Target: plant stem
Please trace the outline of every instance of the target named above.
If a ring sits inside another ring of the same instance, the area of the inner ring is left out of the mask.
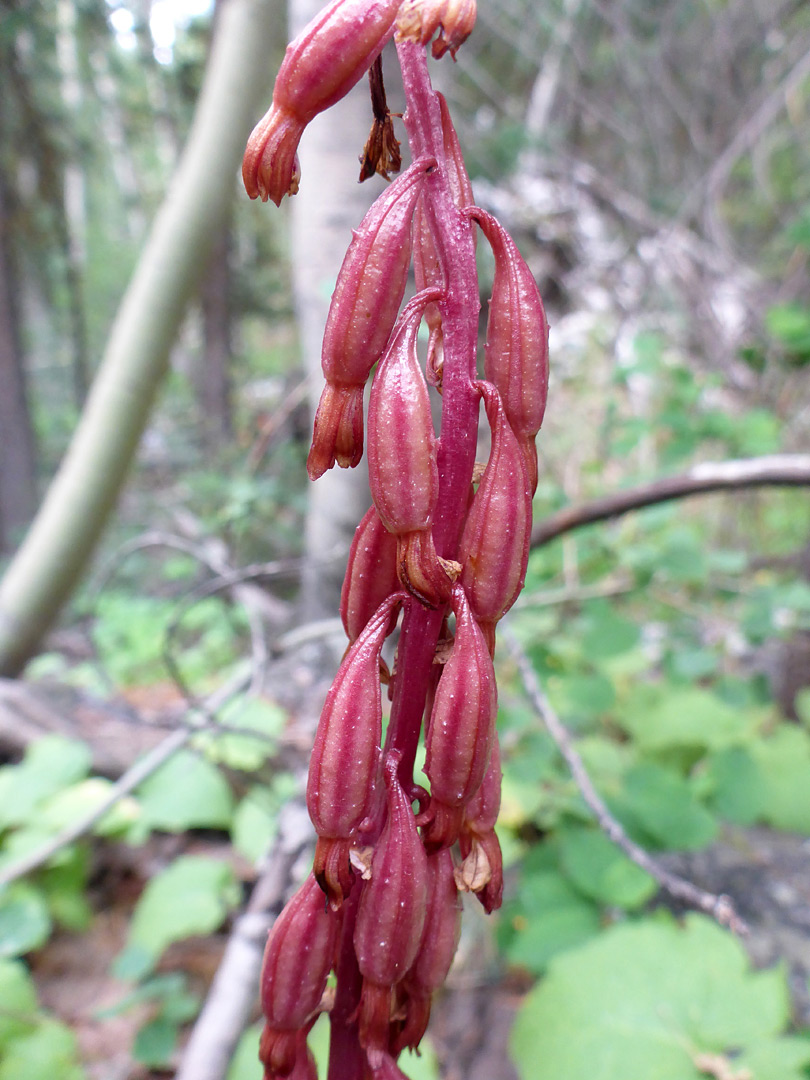
[[[438,449],[439,495],[432,532],[437,552],[448,560],[456,555],[469,493],[477,443],[478,398],[473,388],[476,370],[478,286],[472,228],[468,220],[454,204],[448,182],[439,101],[430,83],[425,49],[407,42],[397,45],[407,102],[404,120],[413,159],[432,155],[439,165],[425,180],[425,207],[433,232],[434,242],[446,274],[446,292],[439,304],[442,317],[444,350],[441,436]],[[398,651],[397,668],[386,750],[397,749],[403,753],[398,776],[407,791],[413,784],[413,768],[436,645],[446,609],[428,610],[412,600],[406,606]]]

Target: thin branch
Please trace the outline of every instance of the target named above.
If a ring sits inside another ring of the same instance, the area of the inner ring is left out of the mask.
[[[537,523],[532,532],[532,547],[539,547],[562,535],[586,525],[615,518],[631,511],[663,502],[706,493],[735,490],[752,487],[769,486],[783,487],[810,486],[810,454],[786,454],[697,465],[684,474],[665,478],[651,483],[564,508]]]
[[[608,838],[636,864],[652,876],[670,895],[710,915],[720,924],[740,935],[748,934],[748,928],[736,911],[731,898],[726,895],[715,895],[664,869],[642,848],[628,837],[622,826],[610,812],[596,790],[566,728],[555,712],[542,689],[537,675],[526,654],[512,633],[506,630],[503,635],[508,650],[516,663],[526,694],[568,765],[585,802]]]
[[[305,808],[300,799],[287,804],[281,812],[278,835],[244,913],[237,918],[203,1008],[196,1021],[175,1080],[224,1080],[241,1034],[249,1021],[257,996],[263,951],[267,933],[286,900],[299,858],[312,842],[312,827]]]
[[[175,730],[137,761],[112,785],[104,799],[92,809],[64,828],[40,847],[0,870],[0,888],[34,871],[47,863],[60,851],[85,835],[123,798],[132,792],[200,732],[200,728],[193,723]],[[216,694],[217,702],[213,702],[203,711],[207,719],[210,715],[209,709],[221,705],[220,698],[226,699],[234,692],[229,685],[220,689]]]

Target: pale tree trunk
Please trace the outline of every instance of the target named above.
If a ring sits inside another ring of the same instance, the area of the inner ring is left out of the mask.
[[[158,387],[167,368],[169,353],[191,295],[209,256],[212,240],[233,196],[236,173],[266,75],[266,60],[276,29],[267,0],[228,0],[223,9],[189,138],[180,163],[114,323],[97,376],[67,454],[26,539],[0,583],[0,675],[16,675],[36,649],[75,586],[99,538],[127,474]]]
[[[230,246],[231,234],[229,220],[221,226],[214,239],[212,254],[205,272],[200,291],[200,301],[203,341],[199,359],[193,372],[193,380],[202,420],[205,441],[208,446],[215,448],[230,440],[233,434],[231,407],[230,367],[232,358]]]
[[[33,515],[36,503],[36,477],[34,440],[26,396],[23,356],[18,325],[14,274],[7,229],[8,215],[4,179],[0,173],[0,551],[10,550],[15,534],[23,530]]]
[[[299,151],[302,177],[300,191],[292,200],[292,256],[294,299],[304,364],[310,383],[310,399],[313,416],[323,384],[320,362],[323,333],[334,283],[352,234],[381,188],[376,178],[359,185],[359,159],[372,122],[367,80],[363,80],[348,96],[313,121],[306,130]],[[307,560],[302,585],[302,616],[308,619],[335,614],[349,545],[355,529],[370,500],[364,462],[354,471],[334,468],[310,486],[305,541]],[[290,36],[295,36],[323,5],[322,0],[290,0]]]

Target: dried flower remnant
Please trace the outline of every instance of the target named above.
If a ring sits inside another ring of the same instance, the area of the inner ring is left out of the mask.
[[[369,403],[367,445],[372,506],[356,529],[339,610],[350,643],[321,714],[310,767],[306,802],[318,835],[313,874],[279,919],[270,938],[261,986],[266,1023],[261,1045],[266,1080],[317,1078],[305,1038],[318,1012],[329,1008],[331,1031],[329,1080],[395,1080],[404,1076],[396,1061],[404,1047],[417,1048],[429,1021],[431,996],[446,978],[458,943],[461,891],[473,892],[488,912],[500,905],[503,887],[500,847],[494,830],[500,801],[501,768],[496,728],[495,625],[516,599],[525,574],[536,467],[534,440],[546,404],[547,324],[532,276],[501,224],[475,204],[448,105],[429,83],[426,51],[455,54],[476,20],[474,0],[335,0],[293,43],[282,66],[270,111],[251,137],[243,169],[248,193],[277,201],[297,184],[295,152],[303,125],[352,86],[370,66],[375,126],[365,154],[363,173],[395,171],[398,148],[376,58],[395,28],[407,108],[403,118],[413,164],[385,190],[356,231],[341,269],[329,314],[322,355],[325,382],[307,468],[314,479],[333,465],[355,466],[364,450],[363,393],[376,363]],[[486,381],[476,381],[478,290],[474,239],[479,224],[494,252],[496,268],[484,366]],[[481,398],[492,433],[491,453],[483,472],[476,470],[475,451]],[[392,675],[381,660],[381,649],[403,612]],[[413,777],[419,740],[424,740],[429,793]],[[430,385],[441,392],[441,436],[434,428]],[[411,263],[419,292],[400,312]],[[387,682],[392,706],[384,740],[381,683]],[[417,345],[422,322],[430,331],[424,373]],[[329,969],[336,974],[328,1005],[322,991]]]

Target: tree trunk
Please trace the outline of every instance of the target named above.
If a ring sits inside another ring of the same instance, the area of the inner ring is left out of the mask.
[[[26,394],[23,357],[18,328],[13,264],[8,242],[7,216],[8,212],[4,179],[0,174],[0,551],[12,550],[15,534],[23,530],[30,520],[36,507],[36,475],[34,441]]]
[[[306,130],[299,149],[302,180],[299,193],[291,200],[292,220],[293,290],[304,366],[310,381],[310,401],[313,416],[324,382],[320,365],[323,332],[337,274],[355,228],[381,188],[378,178],[358,184],[359,160],[372,122],[367,80],[363,80],[349,95],[312,122]],[[336,613],[345,565],[345,557],[355,529],[370,500],[364,461],[356,470],[333,468],[310,487],[305,539],[307,557],[302,582],[302,617],[312,619]],[[295,36],[322,6],[321,0],[290,0],[290,37]]]
[[[230,386],[230,367],[232,356],[230,273],[230,225],[227,221],[218,231],[213,242],[213,250],[203,280],[200,294],[203,340],[201,355],[194,371],[193,378],[203,424],[205,443],[214,448],[231,439],[233,431],[232,424]]]
[[[124,481],[168,361],[168,357],[190,295],[209,256],[212,240],[233,196],[234,177],[255,112],[257,92],[262,90],[267,56],[275,29],[270,6],[263,0],[230,0],[225,4],[185,152],[114,323],[100,368],[72,443],[26,540],[0,583],[0,673],[17,675],[36,649],[75,586],[101,534]]]

